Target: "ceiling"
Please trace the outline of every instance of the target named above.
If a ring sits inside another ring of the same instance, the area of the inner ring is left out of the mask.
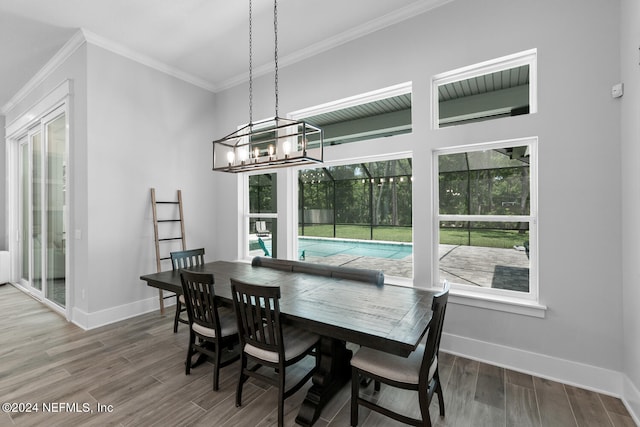
[[[163,70],[212,91],[218,91],[248,80],[248,0],[1,0],[0,6],[0,111],[11,99],[58,51],[65,43],[81,29],[89,41]],[[369,33],[425,12],[453,0],[278,0],[278,54],[280,68]],[[254,77],[273,70],[273,2],[266,0],[253,0],[253,63]]]
[[[441,102],[485,93],[529,84],[529,64],[503,70],[445,84],[438,86],[439,96],[439,101]]]
[[[303,118],[308,122],[316,126],[320,127],[332,124],[356,120],[363,118],[372,117],[399,111],[408,110],[411,108],[411,93],[408,93],[399,95],[349,107],[332,111],[309,117]]]

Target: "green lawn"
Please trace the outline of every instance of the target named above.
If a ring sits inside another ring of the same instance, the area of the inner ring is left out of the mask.
[[[375,226],[373,232],[373,240],[377,240],[399,242],[412,242],[412,227]],[[371,230],[369,226],[349,225],[336,225],[336,238],[371,240]],[[333,224],[324,224],[322,225],[312,225],[314,226],[305,225],[304,230],[304,236],[311,237],[324,237],[333,238]],[[298,232],[302,237],[302,229],[300,226]]]
[[[472,230],[469,236],[467,230],[459,229],[441,228],[440,233],[440,244],[469,245],[469,237],[471,246],[477,246],[503,248],[511,248],[515,246],[523,246],[525,241],[529,240],[528,232],[522,234],[515,230]],[[412,242],[412,227],[405,227],[378,226],[374,227],[373,240],[400,242]],[[370,227],[355,225],[336,225],[336,238],[371,240]],[[333,238],[333,224],[328,224],[305,226],[304,231],[304,236],[311,237],[322,237]],[[302,237],[302,228],[299,226],[298,234]]]
[[[469,236],[468,230],[456,229],[446,229],[440,228],[440,244],[463,245],[503,248],[511,248],[514,246],[523,246],[525,241],[529,240],[528,232],[522,234],[515,230],[472,230]]]

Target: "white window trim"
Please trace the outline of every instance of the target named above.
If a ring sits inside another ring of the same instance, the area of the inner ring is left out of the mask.
[[[72,80],[66,79],[22,113],[11,123],[5,127],[6,137],[7,179],[7,195],[9,234],[9,250],[11,257],[11,276],[15,282],[19,282],[17,275],[19,270],[18,231],[18,197],[17,186],[12,184],[20,179],[19,171],[16,166],[18,161],[19,140],[28,134],[34,126],[41,126],[46,122],[60,115],[65,115],[65,156],[63,160],[66,165],[66,203],[67,209],[70,213],[74,204],[72,187],[73,179],[73,169],[70,165],[69,160],[72,135],[70,131],[72,86]],[[66,238],[66,246],[65,269],[66,275],[65,298],[66,303],[64,308],[32,291],[28,292],[45,305],[64,316],[68,320],[73,320],[73,313],[76,309],[76,303],[73,298],[75,286],[73,272],[70,268],[71,255],[74,251],[74,243],[73,239]],[[64,230],[70,230],[70,225],[73,221],[73,214],[65,216],[64,225]],[[13,109],[13,105],[7,111]]]
[[[412,93],[412,82],[410,81],[388,87],[334,101],[295,111],[288,114],[288,118],[295,120],[300,120],[305,118],[355,106],[377,101],[383,99],[405,94]]]
[[[250,176],[268,174],[277,172],[274,170],[261,170],[257,171],[253,171],[240,174],[241,178],[241,185],[243,196],[243,201],[241,236],[242,241],[241,250],[241,259],[246,260],[251,260],[252,258],[249,252],[249,235],[251,234],[249,228],[250,220],[253,218],[266,218],[278,220],[278,213],[251,213],[250,210],[249,182]]]
[[[301,120],[305,118],[372,102],[413,92],[413,81],[408,81],[402,83],[341,99],[288,113],[287,117],[294,120]],[[326,167],[344,165],[362,162],[382,161],[406,158],[414,158],[414,151],[393,151],[371,155],[367,155],[337,159],[333,161],[325,160],[322,166]],[[291,188],[297,189],[292,191],[291,206],[295,207],[290,214],[295,224],[295,232],[288,237],[288,242],[291,246],[288,252],[294,254],[298,253],[297,229],[298,219],[298,209],[297,174],[298,170],[308,168],[304,166],[292,168],[294,174],[286,178],[292,180]],[[385,282],[406,286],[413,286],[414,277],[408,278],[385,275]],[[326,147],[325,155],[333,147]]]
[[[529,65],[529,114],[533,114],[537,112],[538,105],[537,100],[537,49],[534,48],[529,50],[486,61],[468,66],[445,72],[432,77],[431,88],[432,114],[432,129],[440,129],[439,120],[439,110],[438,87],[442,85],[483,75],[524,65]]]
[[[544,317],[547,307],[539,302],[538,261],[538,233],[537,229],[538,219],[538,137],[529,137],[501,141],[472,144],[433,150],[432,156],[433,166],[432,188],[433,200],[433,256],[432,283],[439,283],[439,224],[441,220],[460,219],[476,221],[500,221],[508,218],[510,222],[522,218],[530,223],[529,238],[531,243],[530,250],[530,293],[520,295],[516,292],[486,288],[476,289],[463,285],[451,284],[451,302],[458,304],[537,317]],[[439,175],[438,155],[459,153],[487,149],[505,148],[519,145],[530,145],[530,215],[521,216],[481,215],[439,215]]]
[[[293,254],[298,253],[298,235],[297,231],[298,217],[298,191],[297,176],[299,169],[306,169],[316,167],[329,167],[346,165],[350,165],[356,163],[363,163],[381,161],[388,161],[409,158],[413,161],[414,155],[412,151],[403,151],[389,154],[372,155],[326,162],[321,165],[304,166],[296,167],[291,178],[295,186],[295,191],[292,192],[292,201],[291,205],[296,207],[293,217],[295,221],[295,232],[291,238],[293,246]],[[409,278],[398,276],[392,276],[385,273],[385,283],[410,287],[414,286],[414,277]],[[415,265],[413,269],[415,272]]]
[[[278,222],[278,253],[281,258],[296,259],[298,252],[297,228],[298,220],[298,186],[297,179],[299,170],[314,167],[314,165],[302,165],[274,170],[278,175],[278,211],[281,215],[277,213],[267,214],[249,214],[249,194],[248,189],[249,175],[271,173],[267,170],[242,173],[240,187],[243,193],[241,221],[241,247],[240,254],[242,259],[247,260],[251,258],[248,252],[249,229],[248,225],[251,218],[259,217],[264,218],[275,218]],[[299,110],[289,113],[286,117],[293,120],[301,120],[307,117],[342,109],[412,92],[412,82],[410,81],[388,87]],[[343,157],[332,161],[326,159],[320,166],[325,167],[343,165],[361,162],[380,161],[414,157],[413,151],[402,150],[394,152],[392,147],[390,152],[368,155]],[[385,276],[385,282],[413,287],[413,279],[391,276]],[[289,227],[281,222],[285,221],[293,225]],[[327,146],[325,150],[333,148]]]

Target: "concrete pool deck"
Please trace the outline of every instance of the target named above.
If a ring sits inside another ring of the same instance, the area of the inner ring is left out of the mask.
[[[461,284],[524,291],[528,291],[529,273],[529,260],[525,252],[512,248],[508,249],[450,245],[440,245],[439,249],[440,269],[440,279]],[[338,254],[325,257],[307,256],[305,260],[312,263],[320,263],[361,268],[380,269],[384,271],[386,276],[394,276],[412,278],[413,254],[400,259],[390,259]]]
[[[512,248],[492,248],[441,244],[439,248],[440,270],[440,280],[446,279],[450,282],[482,287],[506,289],[527,292],[529,284],[529,260],[525,251]],[[356,268],[377,269],[383,270],[386,276],[393,276],[405,278],[413,278],[413,254],[396,259],[344,253],[336,253],[326,256],[316,256],[306,252],[305,261],[312,263],[318,263]],[[257,255],[262,255],[262,251],[252,251]]]

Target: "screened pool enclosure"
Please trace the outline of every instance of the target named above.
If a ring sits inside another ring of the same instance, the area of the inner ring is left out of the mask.
[[[299,204],[298,229],[299,236],[306,236],[385,241],[410,243],[412,239],[412,170],[411,159],[406,158],[395,160],[372,162],[302,170],[298,176],[298,200]]]
[[[298,258],[308,261],[367,268],[372,268],[374,264],[390,276],[412,277],[412,166],[410,157],[383,161],[367,162],[300,170],[298,174]],[[250,201],[252,217],[250,221],[251,232],[250,249],[257,254],[274,256],[276,220],[268,215],[260,217],[259,213],[275,212],[275,174],[250,176]],[[263,227],[261,220],[265,222],[269,233],[261,236],[257,230]]]
[[[437,152],[437,191],[436,218],[439,224],[438,265],[440,280],[446,279],[453,283],[479,287],[507,290],[526,293],[530,292],[530,233],[534,218],[532,213],[531,194],[531,145],[482,146],[461,151]]]

